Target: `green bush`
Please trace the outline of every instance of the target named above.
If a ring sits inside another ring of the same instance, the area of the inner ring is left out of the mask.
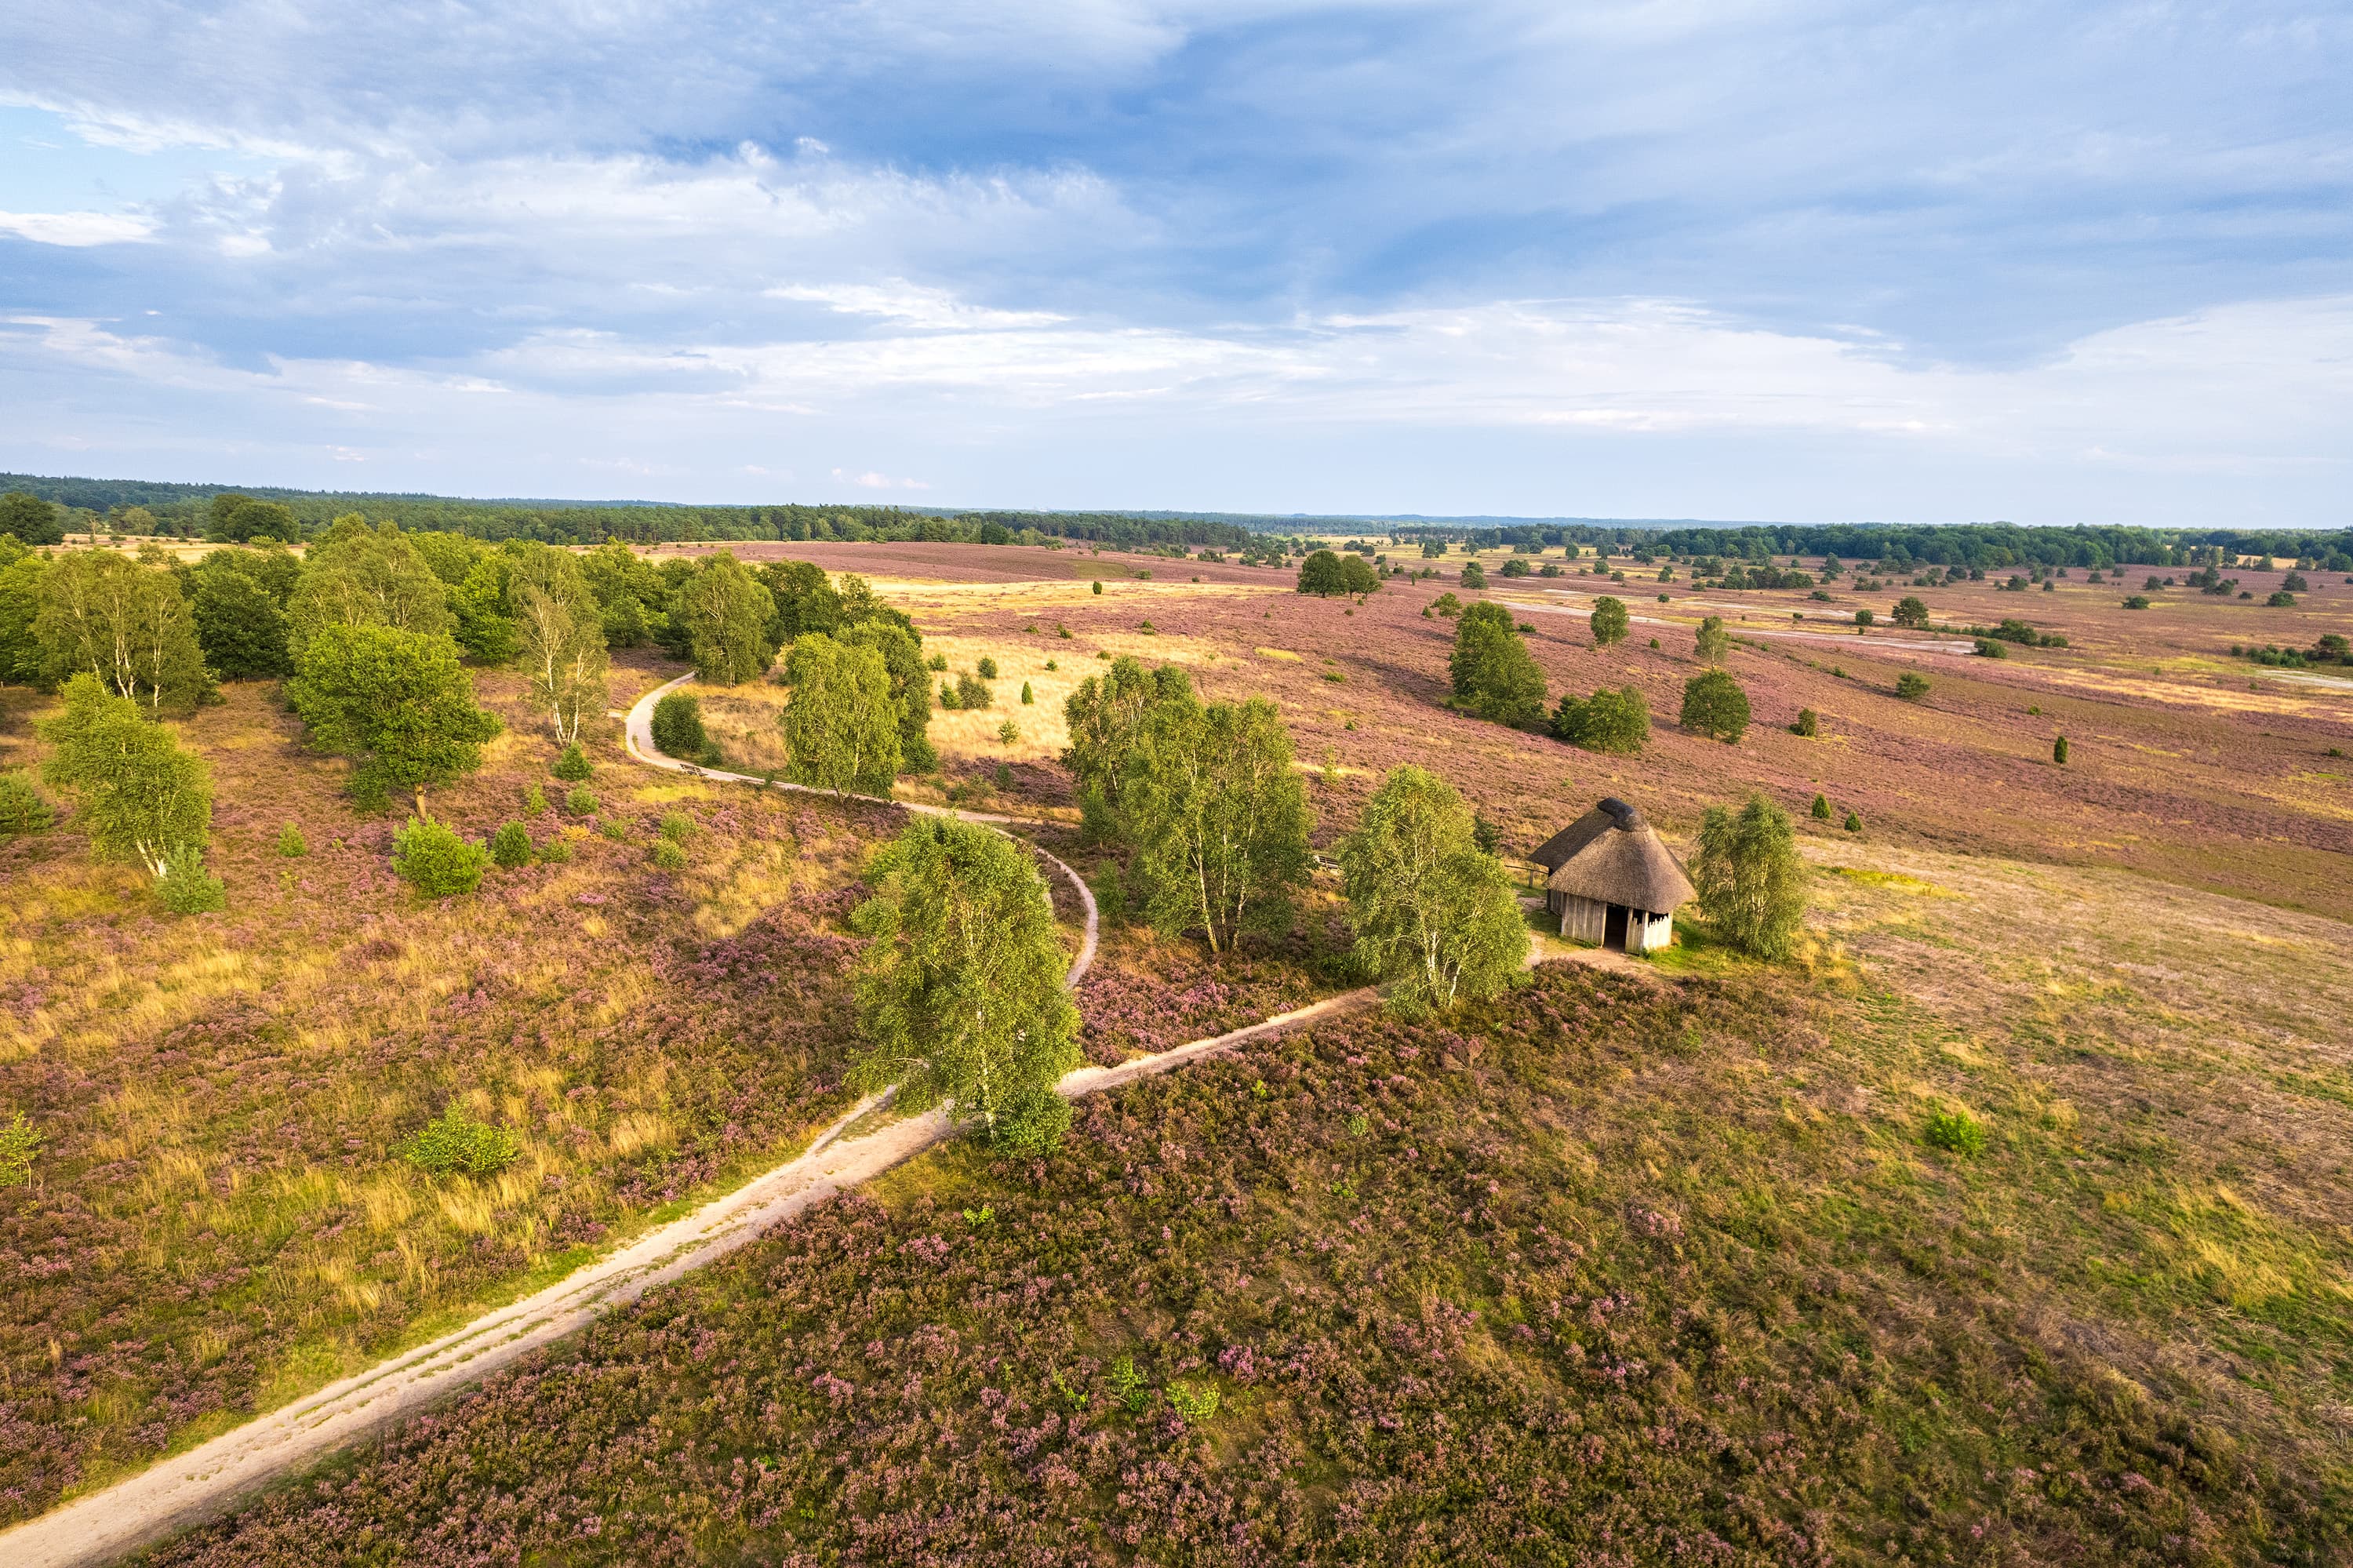
[[[533,845],[527,831],[519,822],[508,821],[499,828],[489,843],[491,860],[502,869],[513,869],[527,864],[533,857]]]
[[[1819,725],[1818,714],[1810,708],[1801,708],[1795,721],[1790,727],[1790,733],[1800,736],[1812,737],[1818,736]]]
[[[0,1188],[26,1185],[30,1181],[33,1163],[45,1136],[29,1123],[22,1111],[16,1113],[11,1123],[0,1128]]]
[[[593,814],[598,808],[598,800],[595,793],[583,786],[575,786],[565,797],[565,810],[573,815],[585,817]]]
[[[1221,1403],[1220,1393],[1214,1386],[1205,1385],[1198,1388],[1182,1382],[1171,1382],[1166,1391],[1171,1407],[1187,1425],[1197,1425],[1214,1418]]]
[[[289,821],[283,825],[276,842],[276,851],[282,858],[300,858],[307,855],[308,848],[304,836],[296,822]]]
[[[225,885],[220,878],[209,873],[194,852],[184,852],[168,863],[166,872],[158,881],[157,892],[165,907],[176,915],[193,915],[222,911],[226,906]]]
[[[28,775],[21,770],[0,771],[0,842],[5,842],[16,837],[47,831],[55,819],[51,809],[33,785]]]
[[[565,747],[552,769],[553,775],[559,779],[576,783],[591,777],[593,768],[583,749],[576,741]]]
[[[2007,658],[2006,646],[2000,641],[1988,637],[1979,637],[1974,640],[1974,649],[1978,656],[1995,659]]]
[[[628,823],[618,818],[606,820],[600,826],[599,830],[606,839],[617,842],[626,839],[629,831]]]
[[[1002,744],[1011,745],[1017,742],[1020,736],[1018,725],[1010,719],[1007,719],[999,725],[997,736]]]
[[[2054,764],[2064,766],[2069,762],[2070,747],[2068,740],[2063,736],[2054,740],[2052,754]]]
[[[1923,1134],[1925,1140],[1933,1147],[1964,1156],[1974,1156],[1983,1151],[1987,1140],[1983,1127],[1965,1109],[1934,1111],[1926,1119]]]
[[[681,844],[696,832],[696,825],[691,818],[681,810],[671,810],[664,813],[659,821],[658,832],[662,839]]]
[[[955,688],[955,707],[964,710],[977,710],[988,707],[993,700],[989,687],[980,679],[970,673],[959,674]]]
[[[1813,819],[1826,821],[1831,820],[1833,813],[1829,802],[1824,795],[1818,793],[1813,799],[1810,809],[1810,815]]]
[[[948,668],[948,662],[944,652],[935,652],[927,660],[926,668],[934,672],[945,672]]]
[[[1060,1148],[1071,1121],[1071,1103],[1047,1086],[1032,1086],[1011,1095],[997,1114],[990,1136],[991,1146],[999,1154],[1018,1159],[1048,1156]]]
[[[976,666],[977,674],[984,680],[996,680],[998,675],[998,667],[993,657],[984,656],[978,660]]]
[[[1092,593],[1098,596],[1103,595],[1103,585],[1101,579],[1094,579],[1092,584]]]
[[[392,866],[395,874],[426,897],[444,898],[475,891],[491,859],[490,851],[468,842],[448,826],[430,819],[420,819],[400,829],[396,835]]]
[[[1559,738],[1588,750],[1625,755],[1639,754],[1647,741],[1651,725],[1647,704],[1639,689],[1630,685],[1620,690],[1597,689],[1588,699],[1564,695],[1552,718],[1553,733]]]
[[[2147,596],[2137,594],[2126,597],[2122,602],[2122,608],[2136,610],[2145,610],[2150,608],[2151,602]]]
[[[1022,705],[1033,705],[1035,700],[1031,683],[1026,680],[1022,684],[1019,700]]]
[[[1744,690],[1727,672],[1712,668],[1690,679],[1685,685],[1680,722],[1684,728],[1731,744],[1737,744],[1750,723],[1750,705]]]
[[[527,788],[524,802],[526,813],[534,816],[545,814],[549,808],[544,791],[539,784],[533,783]]]
[[[1845,832],[1858,833],[1862,831],[1862,822],[1858,813],[1850,810],[1845,818],[1842,825]]]
[[[396,1155],[420,1170],[435,1175],[460,1173],[477,1177],[493,1175],[513,1162],[521,1153],[520,1138],[503,1128],[475,1121],[460,1107],[453,1106],[395,1148]]]
[[[689,859],[681,844],[669,838],[659,838],[655,842],[651,853],[653,863],[661,870],[676,872],[685,869]]]
[[[567,840],[554,837],[540,847],[537,857],[543,863],[554,864],[567,863],[574,859],[573,847]]]
[[[650,724],[655,748],[668,756],[682,758],[698,758],[711,745],[701,716],[699,697],[680,690],[666,694],[656,705]]]
[[[1916,672],[1905,671],[1899,676],[1895,688],[1895,694],[1903,700],[1918,701],[1925,697],[1931,689],[1930,683]]]

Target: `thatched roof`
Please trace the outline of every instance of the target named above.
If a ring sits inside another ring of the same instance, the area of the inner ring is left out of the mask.
[[[1605,903],[1622,905],[1656,913],[1669,912],[1695,896],[1695,891],[1683,864],[1634,808],[1613,797],[1606,800],[1535,851],[1530,859],[1550,871],[1547,889]]]

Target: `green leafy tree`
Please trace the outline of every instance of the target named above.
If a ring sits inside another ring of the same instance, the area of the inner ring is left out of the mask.
[[[691,759],[701,758],[711,745],[701,714],[699,698],[689,692],[672,691],[658,700],[651,719],[651,731],[655,747],[667,756]]]
[[[74,553],[52,563],[40,580],[40,599],[33,628],[48,679],[61,682],[79,673],[90,673],[119,695],[141,701],[152,715],[163,708],[187,709],[213,694],[214,687],[187,602],[168,573],[142,566],[111,550]]]
[[[1813,819],[1825,821],[1832,820],[1832,810],[1824,794],[1817,793],[1812,801],[1810,808],[1810,814]]]
[[[51,562],[38,555],[18,550],[14,559],[5,558],[6,539],[0,537],[0,683],[34,685],[46,680],[46,658],[35,630],[42,600],[42,581]]]
[[[1679,721],[1685,729],[1736,745],[1750,723],[1750,705],[1745,691],[1728,673],[1713,668],[1686,681]]]
[[[842,599],[821,567],[804,561],[780,561],[763,567],[756,574],[775,601],[775,617],[769,634],[778,647],[788,647],[801,636],[812,632],[836,635],[844,626]]]
[[[96,676],[84,672],[65,683],[63,714],[40,727],[54,749],[43,770],[50,785],[73,791],[82,802],[78,821],[99,858],[142,864],[160,883],[182,860],[200,860],[209,836],[213,793],[208,770],[203,760],[182,748],[169,728],[143,717],[136,702],[111,692]]]
[[[570,556],[535,544],[518,553],[509,566],[515,650],[535,705],[549,722],[553,737],[560,746],[577,743],[587,719],[603,713],[608,699],[608,660],[601,614],[582,572]]]
[[[1809,707],[1799,709],[1796,719],[1790,726],[1790,732],[1799,736],[1815,737],[1819,732],[1819,717],[1815,710]]]
[[[1348,593],[1345,572],[1341,557],[1330,549],[1319,549],[1307,556],[1299,568],[1296,592],[1319,597],[1339,597]]]
[[[1041,1153],[1060,1141],[1070,1113],[1052,1086],[1082,1060],[1076,1040],[1078,1015],[1064,990],[1065,957],[1046,885],[1029,858],[1003,834],[949,818],[926,815],[915,819],[870,862],[866,878],[878,893],[853,916],[856,928],[873,938],[863,957],[856,987],[862,1050],[850,1067],[849,1081],[868,1092],[896,1083],[901,1110],[919,1111],[944,1101],[980,1120],[1000,1150],[1021,1154]]]
[[[328,626],[311,640],[298,673],[287,685],[287,700],[310,728],[313,745],[353,760],[353,798],[368,809],[383,809],[395,789],[414,791],[422,816],[425,790],[479,767],[481,745],[499,732],[499,720],[476,705],[471,678],[459,664],[455,645],[447,636],[418,634],[379,624]]]
[[[822,633],[807,633],[793,644],[785,671],[793,695],[780,719],[790,754],[790,776],[794,781],[832,790],[888,797],[899,769],[901,706],[892,697],[889,672],[881,654],[871,648],[848,645]]]
[[[1462,610],[1449,666],[1455,706],[1478,717],[1519,727],[1530,727],[1543,722],[1546,694],[1543,674],[1527,651],[1513,616],[1504,606],[1480,602]]]
[[[279,599],[260,582],[236,564],[236,556],[253,552],[220,552],[210,557],[192,574],[194,590],[190,604],[195,634],[206,664],[221,679],[235,680],[273,677],[290,673],[291,666],[288,650],[288,620]]]
[[[1134,657],[1121,656],[1103,675],[1087,677],[1064,702],[1069,744],[1060,758],[1074,778],[1085,836],[1098,842],[1119,837],[1122,790],[1130,758],[1148,709],[1160,701],[1192,701],[1192,688],[1182,668],[1170,664],[1149,672]]]
[[[1481,563],[1474,559],[1465,563],[1460,575],[1460,586],[1466,590],[1484,590],[1488,586],[1485,574]]]
[[[1628,634],[1630,623],[1628,609],[1623,601],[1612,596],[1601,596],[1596,599],[1590,619],[1591,631],[1596,647],[1606,647],[1623,641]]]
[[[29,776],[23,770],[0,771],[0,843],[46,831],[52,823],[55,817],[50,807],[35,788]]]
[[[899,770],[903,773],[927,773],[938,766],[938,757],[927,735],[932,695],[918,636],[901,618],[869,617],[849,626],[839,640],[849,646],[871,650],[881,659],[888,673],[892,701],[897,707],[900,750]]]
[[[1805,869],[1796,849],[1794,830],[1787,812],[1760,795],[1752,795],[1736,816],[1717,806],[1706,811],[1692,874],[1703,913],[1728,943],[1755,957],[1778,961],[1789,956],[1807,906]]]
[[[712,685],[736,685],[764,674],[774,662],[778,646],[768,639],[776,610],[773,598],[730,553],[723,551],[712,556],[677,592],[670,614],[672,628],[702,681]]]
[[[456,623],[448,605],[448,590],[408,537],[388,523],[379,530],[354,517],[341,519],[311,550],[288,604],[289,653],[298,669],[303,664],[311,641],[331,627],[379,626],[407,633],[428,636],[448,634]]]
[[[1340,559],[1340,580],[1342,591],[1348,596],[1363,599],[1380,589],[1380,580],[1373,567],[1361,556],[1352,553]]]
[[[1646,700],[1639,689],[1630,685],[1615,691],[1599,687],[1586,700],[1565,694],[1553,716],[1552,728],[1556,736],[1588,750],[1625,755],[1639,754],[1647,743],[1651,726]]]
[[[1243,932],[1286,925],[1291,894],[1305,883],[1311,864],[1307,839],[1311,821],[1287,732],[1272,705],[1262,699],[1203,706],[1187,694],[1147,705],[1121,786],[1122,811],[1134,851],[1128,882],[1145,919],[1164,933],[1200,930],[1213,953],[1231,950]]]
[[[1926,602],[1915,596],[1908,596],[1898,601],[1892,613],[1892,620],[1900,627],[1915,630],[1926,629],[1929,622],[1930,613]]]
[[[580,568],[596,601],[607,648],[637,647],[653,641],[657,626],[666,626],[669,589],[659,570],[636,555],[626,544],[615,539],[579,556]]]
[[[1477,848],[1474,816],[1449,784],[1421,768],[1407,765],[1392,770],[1367,804],[1356,832],[1343,841],[1339,854],[1357,963],[1386,985],[1389,1008],[1408,1017],[1482,1000],[1499,993],[1525,962],[1529,938],[1509,876],[1493,856]]]
[[[45,499],[22,492],[12,491],[0,495],[0,535],[12,536],[28,546],[47,546],[62,543],[65,533],[63,516],[58,508]]]
[[[466,652],[485,662],[502,664],[514,658],[520,648],[518,618],[521,611],[512,561],[499,553],[483,552],[459,581],[448,587],[448,604],[455,620],[451,636]],[[597,637],[601,642],[601,620]]]
[[[423,896],[439,899],[475,892],[493,853],[466,841],[448,826],[429,818],[419,817],[396,832],[392,864],[396,875],[408,883]]]
[[[1705,618],[1695,631],[1694,653],[1702,662],[1713,664],[1721,663],[1729,652],[1729,635],[1720,616],[1711,615]]]
[[[214,494],[208,505],[206,537],[215,542],[245,543],[259,536],[290,542],[299,539],[302,530],[291,509],[282,503],[262,501],[231,492]]]

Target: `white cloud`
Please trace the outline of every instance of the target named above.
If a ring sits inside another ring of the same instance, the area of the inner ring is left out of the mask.
[[[853,472],[836,467],[830,471],[836,481],[868,490],[927,490],[932,488],[927,482],[911,478],[893,478],[873,471]]]
[[[148,218],[134,215],[92,212],[17,213],[0,211],[0,230],[42,244],[76,248],[150,241],[153,237],[154,226]]]

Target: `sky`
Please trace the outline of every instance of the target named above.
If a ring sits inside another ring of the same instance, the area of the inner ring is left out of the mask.
[[[813,0],[784,6],[615,0],[300,6],[280,0],[19,0],[0,11],[0,468],[41,473],[482,495],[1291,512],[2345,526],[2353,508],[2353,4],[1915,4],[1830,0],[1276,5],[1242,0]]]

